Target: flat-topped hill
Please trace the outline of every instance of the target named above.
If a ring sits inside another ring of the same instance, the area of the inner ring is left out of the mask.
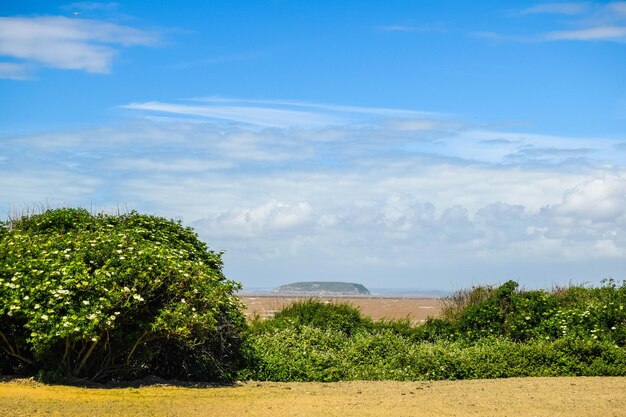
[[[285,285],[275,288],[272,292],[279,294],[301,294],[324,295],[370,295],[369,290],[361,284],[354,283],[338,282],[306,281],[308,282],[298,282]]]

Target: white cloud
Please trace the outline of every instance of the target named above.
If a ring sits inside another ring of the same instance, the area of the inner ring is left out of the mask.
[[[577,30],[563,31],[558,31],[547,33],[543,38],[550,41],[567,40],[589,41],[598,40],[605,40],[626,41],[626,26],[603,26],[599,27],[594,27]]]
[[[210,103],[225,103],[252,104],[267,107],[290,108],[300,108],[315,109],[324,113],[331,112],[338,114],[362,114],[370,116],[376,116],[388,118],[412,118],[443,116],[441,113],[390,108],[373,107],[342,105],[291,100],[271,100],[230,98],[216,97],[205,97],[193,99],[196,101]]]
[[[262,127],[297,128],[324,128],[334,125],[344,125],[350,122],[356,122],[373,118],[384,119],[394,118],[432,119],[444,116],[432,113],[383,108],[333,105],[296,101],[276,100],[257,100],[235,99],[209,97],[193,99],[190,104],[154,102],[132,103],[121,106],[126,109],[142,111],[148,114],[166,114],[184,117],[189,116],[202,119]]]
[[[562,216],[566,216],[598,222],[609,222],[614,223],[618,219],[622,218],[626,219],[626,180],[618,176],[608,176],[610,177],[597,178],[583,183],[565,193],[562,203],[553,208],[556,214]]]
[[[28,67],[24,64],[7,62],[0,62],[0,79],[5,78],[3,79],[24,80],[30,78],[29,75],[30,72]]]
[[[253,238],[272,239],[278,234],[288,233],[292,235],[307,226],[313,225],[313,211],[310,205],[305,202],[293,204],[283,203],[275,200],[271,200],[256,207],[250,208],[233,208],[196,223],[207,233],[224,238]]]
[[[225,169],[237,166],[230,161],[201,159],[179,158],[153,159],[143,158],[121,158],[111,160],[107,165],[112,169],[117,170],[134,171],[138,172],[142,171],[157,172],[178,172],[185,173],[200,172],[204,171]]]
[[[626,2],[565,2],[561,3],[544,3],[510,14],[514,16],[520,16],[529,19],[538,14],[560,14],[558,24],[563,26],[542,33],[522,34],[505,34],[488,31],[475,32],[473,35],[487,39],[502,41],[533,42],[578,41],[603,41],[626,42]]]
[[[45,16],[32,18],[12,17],[0,17],[0,55],[20,60],[18,63],[31,63],[55,68],[81,70],[93,73],[109,73],[112,61],[116,54],[118,46],[153,45],[158,42],[158,35],[130,27],[96,20],[78,18],[74,19],[60,16]]]
[[[472,124],[449,117],[415,114],[401,119],[392,108],[379,112],[347,106],[351,111],[342,112],[343,123],[329,127],[321,124],[269,127],[240,122],[216,123],[208,116],[190,121],[180,118],[165,121],[141,119],[102,128],[4,136],[0,146],[2,203],[35,204],[50,201],[82,206],[114,207],[119,204],[147,212],[181,219],[193,226],[213,248],[228,250],[227,266],[245,281],[257,276],[282,276],[302,269],[304,275],[317,271],[323,279],[341,278],[340,274],[356,274],[374,279],[382,273],[392,274],[395,286],[409,286],[416,277],[462,273],[467,264],[479,265],[471,270],[506,271],[505,266],[545,264],[564,268],[558,277],[583,276],[584,266],[603,259],[604,263],[594,274],[614,268],[626,246],[626,154],[614,151],[623,139],[527,134],[497,129],[476,129]],[[333,106],[277,103],[255,103],[254,108],[301,111],[307,114],[307,120],[322,120]],[[212,102],[195,105],[211,113]],[[233,101],[228,107],[247,107]],[[493,276],[473,277],[490,280]]]
[[[101,183],[101,179],[93,176],[78,175],[63,169],[47,167],[45,174],[35,169],[9,170],[3,169],[0,178],[0,188],[2,192],[2,202],[8,205],[22,205],[26,207],[37,206],[43,204],[56,204],[81,205],[87,203],[82,199],[86,195],[92,195]]]
[[[195,116],[210,119],[215,119],[232,122],[249,124],[264,127],[283,127],[296,126],[307,127],[322,126],[341,123],[341,119],[312,112],[279,109],[250,106],[211,106],[189,105],[154,102],[132,103],[121,107],[128,109],[187,116]]]

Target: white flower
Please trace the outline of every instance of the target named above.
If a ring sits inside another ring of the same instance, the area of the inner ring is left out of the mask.
[[[45,314],[44,313],[41,317],[43,320],[47,321],[49,318],[49,316]]]
[[[132,298],[133,297],[136,300],[140,301],[144,301],[144,299],[140,296],[142,295],[137,294],[133,294]]]
[[[84,300],[83,299],[82,304],[87,305],[91,304],[90,303],[88,300]]]

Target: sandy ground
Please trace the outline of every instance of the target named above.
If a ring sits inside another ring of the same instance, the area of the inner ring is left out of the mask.
[[[92,389],[43,385],[23,380],[0,383],[0,416],[219,416],[226,417],[257,416],[342,416],[346,417],[385,416],[568,416],[626,416],[626,378],[580,378],[532,378],[516,379],[425,382],[359,382],[321,383],[260,383],[250,382],[231,387],[205,388],[184,388],[164,386],[116,389]]]
[[[421,298],[405,297],[401,298],[387,297],[313,297],[325,302],[348,303],[358,307],[363,314],[374,319],[403,319],[408,317],[412,322],[422,322],[427,316],[437,316],[441,309],[441,300],[436,298]],[[263,295],[253,296],[240,296],[242,301],[246,306],[246,313],[248,317],[257,315],[263,318],[271,317],[276,312],[295,301],[308,299],[312,297],[282,296],[271,296]]]

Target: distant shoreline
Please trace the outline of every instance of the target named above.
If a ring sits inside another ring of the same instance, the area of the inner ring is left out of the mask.
[[[374,294],[366,295],[344,294],[318,293],[296,293],[292,294],[276,293],[269,293],[265,292],[261,293],[255,292],[246,292],[239,292],[235,295],[239,297],[276,298],[340,298],[373,299],[440,299],[446,296],[445,295],[411,294],[401,295],[403,294]]]

